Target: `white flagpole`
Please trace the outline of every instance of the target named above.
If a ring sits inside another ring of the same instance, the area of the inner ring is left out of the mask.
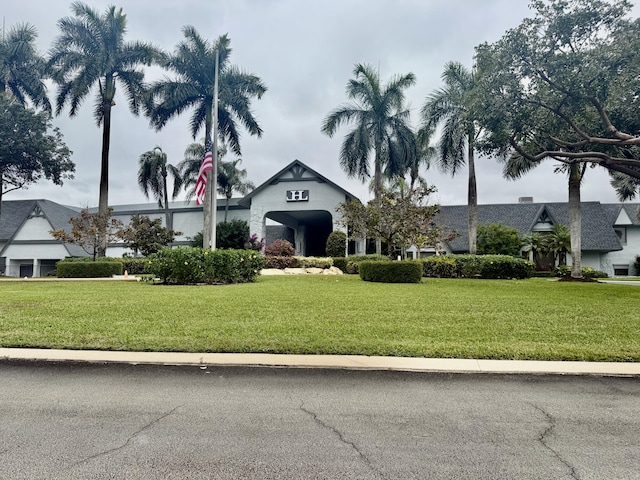
[[[210,187],[211,201],[211,250],[216,250],[217,202],[217,172],[218,150],[218,91],[219,51],[216,49],[216,54],[214,78],[214,96],[213,119],[212,132],[213,136],[212,143],[212,160],[213,164],[211,188]]]

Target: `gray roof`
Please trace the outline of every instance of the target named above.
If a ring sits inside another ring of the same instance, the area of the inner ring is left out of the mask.
[[[519,203],[512,204],[478,205],[478,225],[484,224],[501,223],[507,226],[517,229],[520,236],[528,235],[542,213],[546,211],[553,223],[563,224],[569,227],[568,203]],[[637,212],[639,205],[627,204],[602,204],[598,202],[582,202],[582,250],[587,251],[614,251],[623,249],[619,239],[612,227],[621,208],[625,208],[628,212]],[[453,252],[468,252],[468,217],[466,204],[460,206],[442,206],[438,222],[447,230],[453,230],[460,235],[448,244]],[[638,224],[638,220],[635,216],[634,224]]]
[[[69,220],[73,217],[78,216],[78,210],[68,207],[46,200],[40,200],[25,200],[3,201],[0,216],[0,241],[9,242],[16,234],[29,217],[36,207],[40,208],[44,215],[51,225],[53,229],[63,229],[70,233],[71,227]],[[64,244],[67,250],[71,256],[86,256],[87,254],[81,247],[71,244]]]

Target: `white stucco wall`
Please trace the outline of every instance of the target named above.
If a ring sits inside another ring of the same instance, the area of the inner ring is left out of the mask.
[[[636,256],[640,254],[640,226],[627,226],[626,228],[627,240],[621,251],[610,252],[603,255],[599,269],[606,272],[612,277],[614,274],[614,266],[627,266],[629,269],[629,275],[640,275],[640,272],[636,272],[633,266]]]
[[[265,216],[270,212],[290,212],[315,210],[328,212],[332,216],[333,230],[344,230],[337,225],[339,218],[336,208],[339,204],[345,201],[345,194],[329,184],[312,181],[294,181],[282,182],[272,185],[256,194],[251,201],[250,234],[256,233],[260,237],[266,237],[265,222]],[[287,194],[289,190],[309,190],[309,201],[299,201],[295,202],[287,201]],[[289,226],[296,228],[297,224]]]
[[[33,217],[28,219],[16,234],[13,240],[21,241],[22,240],[54,240],[49,231],[53,229],[53,228],[47,219],[43,217]]]

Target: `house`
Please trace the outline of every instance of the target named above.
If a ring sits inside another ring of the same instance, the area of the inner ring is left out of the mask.
[[[605,272],[612,276],[640,275],[633,266],[636,256],[640,255],[640,220],[638,216],[640,204],[602,204],[598,202],[583,202],[581,206],[582,214],[582,266],[588,266]],[[500,223],[517,230],[521,237],[534,232],[550,232],[557,223],[569,226],[568,203],[535,203],[525,196],[526,200],[512,204],[478,205],[478,225]],[[467,206],[442,206],[438,222],[448,229],[457,232],[459,236],[444,246],[445,253],[464,253],[468,251],[468,221]],[[571,264],[571,257],[569,253],[566,263]]]
[[[251,232],[270,243],[277,238],[286,238],[294,244],[297,255],[322,256],[329,232],[342,228],[336,206],[347,200],[358,200],[355,196],[302,162],[295,160],[244,197],[231,199],[227,220],[239,219],[248,222]],[[47,200],[3,201],[0,217],[0,274],[11,276],[44,276],[55,268],[55,262],[68,256],[75,257],[89,255],[78,246],[61,243],[50,236],[49,230],[63,228],[70,231],[69,219],[78,215],[81,208],[63,206]],[[598,202],[583,202],[582,207],[582,264],[615,275],[638,275],[633,266],[636,256],[640,255],[640,221],[638,214],[640,204],[602,204]],[[569,225],[567,203],[539,203],[524,201],[516,204],[478,205],[479,224],[501,223],[517,229],[521,236],[534,232],[550,231],[555,224]],[[169,205],[173,228],[182,233],[176,238],[175,245],[186,245],[203,227],[202,208],[186,202],[174,202]],[[442,206],[437,222],[446,229],[456,231],[460,235],[438,249],[447,253],[465,253],[468,247],[467,206]],[[153,219],[159,218],[166,224],[165,212],[155,204],[113,205],[113,215],[127,225],[133,215],[145,215]],[[124,244],[115,243],[108,246],[107,255],[117,257],[130,252]],[[217,221],[224,219],[225,199],[217,199]],[[364,242],[355,242],[351,250],[356,254],[364,253]]]

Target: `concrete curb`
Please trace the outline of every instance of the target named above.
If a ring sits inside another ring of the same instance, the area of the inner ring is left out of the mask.
[[[419,358],[345,355],[306,355],[214,353],[131,352],[115,351],[0,348],[0,361],[35,361],[172,365],[227,366],[244,366],[290,368],[318,368],[360,370],[457,373],[532,374],[621,376],[640,376],[640,363],[506,360],[454,359]]]

